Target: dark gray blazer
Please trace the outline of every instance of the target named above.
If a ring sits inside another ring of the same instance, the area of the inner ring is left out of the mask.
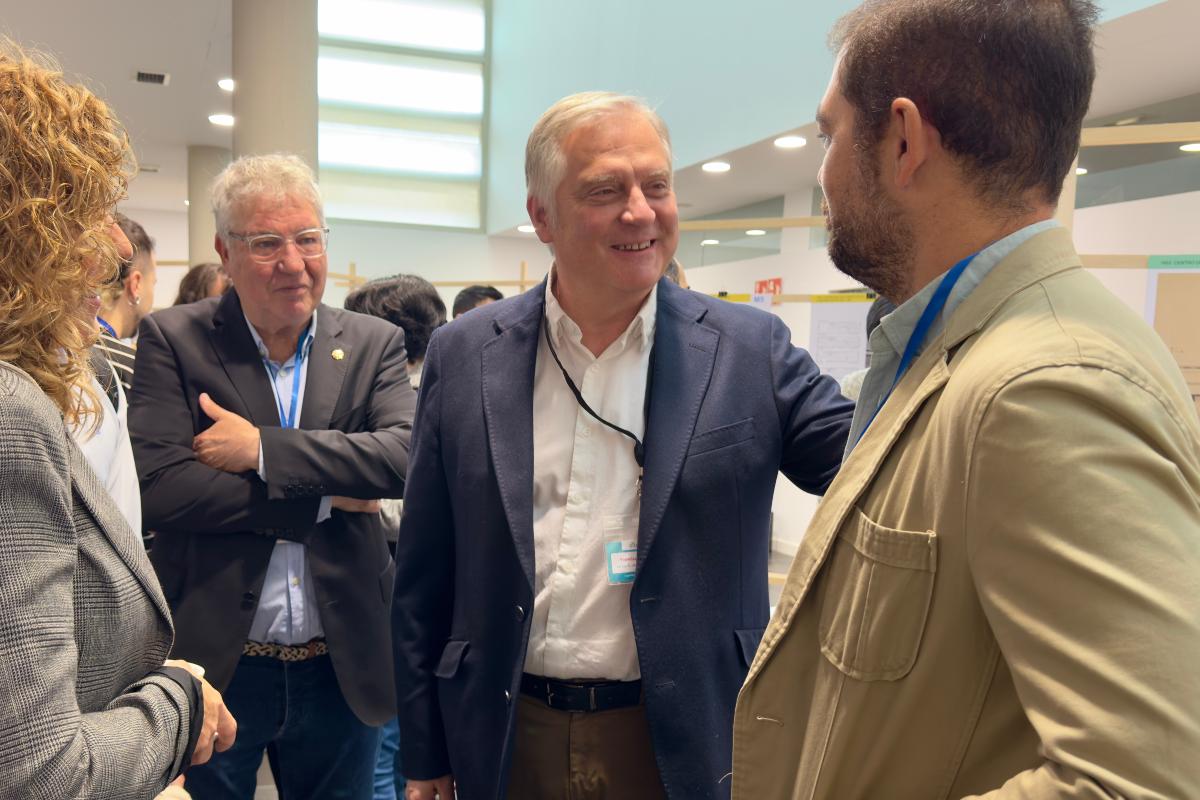
[[[232,678],[256,610],[272,549],[278,538],[304,542],[333,665],[344,697],[361,721],[377,726],[395,714],[388,618],[394,570],[380,515],[334,511],[328,521],[316,524],[320,496],[337,495],[371,499],[402,496],[416,396],[407,377],[403,330],[383,320],[320,305],[298,429],[281,429],[274,394],[234,290],[219,298],[165,309],[147,317],[140,326],[129,426],[142,489],[145,526],[157,533],[151,556],[174,615],[177,633],[173,654],[205,666],[208,679],[223,692]],[[259,426],[268,484],[254,472],[231,474],[202,465],[192,451],[193,438],[213,423],[199,408],[200,393]]]
[[[142,546],[74,443],[58,410],[25,372],[0,361],[0,798],[71,798],[153,798],[184,766],[192,717],[191,692],[155,670],[162,665],[172,642],[172,627],[166,603]]]
[[[644,493],[640,514],[637,574],[629,605],[655,752],[668,797],[693,800],[728,796],[733,711],[736,697],[769,616],[767,569],[772,498],[779,471],[808,492],[822,493],[839,468],[853,407],[804,351],[792,346],[790,332],[776,316],[680,289],[664,279],[659,284],[651,404],[646,432]],[[398,567],[393,614],[404,774],[426,780],[453,771],[462,800],[502,797],[512,755],[517,693],[529,635],[533,594],[533,378],[546,289],[545,284],[518,297],[477,309],[435,332],[426,357],[414,438],[411,478],[396,555]]]

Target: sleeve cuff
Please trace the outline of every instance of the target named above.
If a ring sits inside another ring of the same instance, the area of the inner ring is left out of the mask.
[[[263,483],[267,483],[265,472],[264,452],[260,436],[258,452],[258,462],[257,473]]]
[[[170,666],[163,666],[153,672],[169,679],[178,684],[183,690],[189,701],[189,728],[187,734],[187,743],[179,762],[179,771],[168,779],[173,780],[189,766],[203,726],[204,715],[203,691],[200,681],[184,668]]]
[[[327,495],[321,497],[318,510],[316,521],[319,524],[325,521],[331,517],[331,512],[332,496]]]

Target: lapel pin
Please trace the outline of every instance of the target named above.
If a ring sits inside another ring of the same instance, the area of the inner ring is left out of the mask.
[[[340,348],[332,350],[331,355],[334,360],[340,361],[344,359],[345,355],[344,351]]]

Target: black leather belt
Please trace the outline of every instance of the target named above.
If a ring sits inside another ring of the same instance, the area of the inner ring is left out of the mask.
[[[523,673],[521,681],[521,693],[537,700],[556,710],[571,712],[597,712],[637,706],[642,702],[642,684],[640,680],[624,682],[620,681],[564,681]]]

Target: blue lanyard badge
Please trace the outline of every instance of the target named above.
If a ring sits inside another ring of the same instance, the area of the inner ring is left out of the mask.
[[[114,328],[107,321],[100,317],[96,317],[97,322],[102,329],[110,336],[115,339],[118,338]]]
[[[926,337],[935,320],[945,307],[951,291],[974,258],[977,253],[962,259],[944,275],[932,298],[924,310],[909,338],[892,383],[859,436],[859,441],[875,419],[890,396],[920,352]]]
[[[298,403],[301,374],[305,357],[305,349],[304,345],[308,332],[307,327],[300,335],[294,360],[294,366],[291,397],[291,402],[286,414],[276,383],[278,372],[268,358],[264,357],[263,361],[271,378],[273,391],[276,397],[281,427],[287,428],[296,428],[296,411]]]

